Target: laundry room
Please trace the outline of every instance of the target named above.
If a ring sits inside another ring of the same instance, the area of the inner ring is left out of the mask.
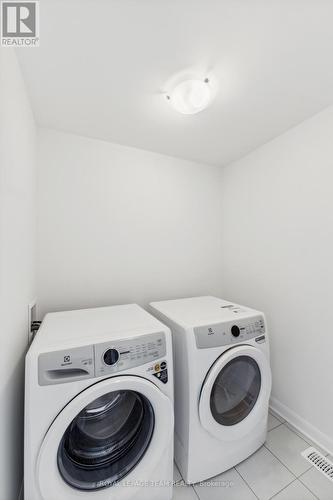
[[[333,398],[332,379],[333,265],[333,2],[326,0],[25,0],[0,2],[0,259],[1,337],[0,500],[333,500]]]

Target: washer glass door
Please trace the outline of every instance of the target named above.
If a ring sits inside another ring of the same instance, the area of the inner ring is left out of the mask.
[[[231,426],[237,424],[247,417],[255,405],[259,395],[261,387],[261,376],[260,369],[256,361],[252,357],[243,355],[236,357],[227,363],[221,370],[217,376],[211,391],[210,400],[210,409],[215,420],[220,424],[226,426]]]
[[[95,490],[109,486],[120,480],[125,476],[137,465],[144,455],[150,443],[154,428],[154,412],[151,404],[147,398],[138,392],[126,390],[108,392],[99,397],[85,407],[71,422],[67,428],[59,445],[57,457],[58,468],[63,479],[71,486],[80,490]]]

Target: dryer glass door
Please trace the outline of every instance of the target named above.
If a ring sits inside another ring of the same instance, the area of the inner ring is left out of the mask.
[[[146,397],[137,392],[128,390],[110,392],[99,397],[89,404],[75,417],[67,428],[59,445],[57,458],[59,470],[63,478],[70,486],[83,490],[93,490],[110,485],[118,481],[126,475],[136,466],[146,452],[153,434],[154,424],[154,414],[152,406]]]
[[[248,345],[240,345],[231,348],[224,352],[215,362],[209,370],[201,388],[199,403],[199,415],[202,426],[215,438],[226,440],[241,439],[255,429],[260,422],[267,420],[268,406],[271,388],[271,373],[268,356],[265,350]]]
[[[220,424],[226,426],[231,426],[237,424],[247,417],[255,405],[259,395],[261,387],[261,376],[260,369],[256,361],[252,357],[246,356],[238,356],[233,359],[223,367],[217,376],[211,391],[210,402],[210,409],[215,420]]]

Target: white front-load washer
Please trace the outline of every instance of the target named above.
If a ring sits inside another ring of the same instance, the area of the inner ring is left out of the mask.
[[[175,389],[175,460],[185,481],[189,483],[199,482],[217,475],[241,462],[253,453],[264,443],[266,436],[269,399],[271,390],[271,375],[267,329],[264,313],[213,297],[197,297],[193,298],[151,303],[151,312],[171,328],[173,341]]]
[[[173,378],[171,332],[167,327],[137,305],[127,305],[47,314],[28,352],[26,359],[25,430],[25,477],[24,500],[157,500],[170,500],[172,496],[173,470]]]

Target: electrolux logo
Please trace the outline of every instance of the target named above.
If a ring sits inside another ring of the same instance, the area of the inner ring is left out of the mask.
[[[13,1],[1,1],[1,45],[5,47],[39,47],[39,0],[26,0],[21,2]]]

